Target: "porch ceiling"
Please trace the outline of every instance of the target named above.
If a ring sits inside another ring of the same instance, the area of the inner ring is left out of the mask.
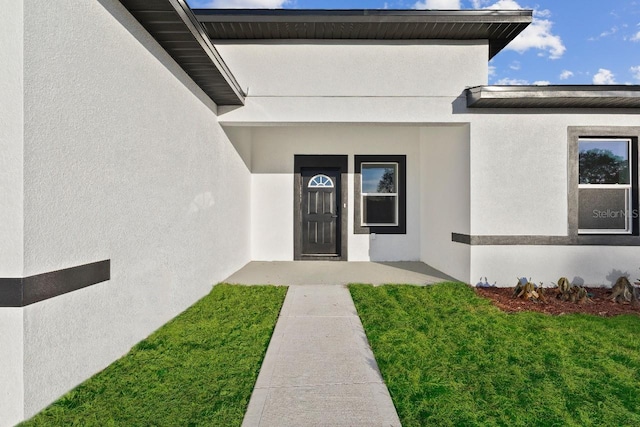
[[[640,85],[552,85],[548,86],[480,86],[466,89],[467,107],[472,108],[628,108],[640,108]]]
[[[532,20],[531,10],[396,10],[325,10],[263,9],[194,9],[194,14],[204,26],[212,40],[291,39],[411,40],[430,39],[471,40],[489,40],[489,58],[493,57],[528,26]]]

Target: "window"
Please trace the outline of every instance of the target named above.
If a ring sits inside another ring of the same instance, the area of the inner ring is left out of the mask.
[[[355,168],[356,174],[355,185],[356,205],[354,221],[355,233],[406,234],[406,219],[405,185],[406,173],[405,169],[406,161],[406,156],[355,156]]]
[[[333,188],[334,184],[332,180],[326,175],[322,174],[318,174],[311,178],[308,184],[308,188]]]
[[[361,226],[397,226],[398,222],[398,203],[397,180],[398,163],[361,163]]]
[[[578,203],[577,210],[578,234],[632,234],[634,230],[634,218],[637,214],[635,207],[635,198],[637,175],[636,169],[637,145],[632,138],[614,137],[579,137],[577,143],[578,165]]]

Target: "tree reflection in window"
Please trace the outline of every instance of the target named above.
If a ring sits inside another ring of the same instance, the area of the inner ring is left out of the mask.
[[[607,141],[581,140],[579,144],[579,184],[629,184],[630,175],[629,160],[629,146],[627,141]]]
[[[578,144],[579,183],[578,190],[578,233],[583,234],[630,234],[632,230],[632,210],[633,203],[631,179],[632,166],[631,162],[632,158],[631,153],[632,148],[631,139],[621,138],[579,138]]]
[[[377,193],[395,193],[395,182],[394,184],[395,168],[386,168],[377,186]]]
[[[361,200],[362,212],[361,225],[390,226],[397,226],[398,222],[399,208],[399,203],[396,180],[398,167],[398,163],[361,163],[361,169],[362,185],[361,192],[362,202]]]

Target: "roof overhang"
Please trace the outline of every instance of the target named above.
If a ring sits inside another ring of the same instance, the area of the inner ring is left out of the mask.
[[[244,105],[244,94],[234,77],[212,44],[202,26],[184,0],[119,0],[129,11],[174,59],[206,94],[218,105]]]
[[[467,107],[472,108],[640,108],[640,85],[551,85],[549,86],[480,86],[466,89]]]
[[[449,40],[489,40],[489,58],[493,57],[527,27],[532,21],[533,12],[528,10],[361,10],[257,9],[193,9],[194,14],[203,25],[212,40],[300,39],[403,40],[444,39]]]

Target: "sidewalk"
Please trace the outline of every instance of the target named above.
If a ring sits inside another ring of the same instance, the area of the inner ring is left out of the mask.
[[[290,286],[258,377],[243,423],[245,427],[264,426],[401,426],[397,414],[367,341],[363,328],[348,290],[342,286],[312,285],[296,285]]]

